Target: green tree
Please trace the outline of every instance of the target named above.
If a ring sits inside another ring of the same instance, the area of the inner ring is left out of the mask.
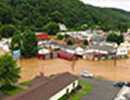
[[[81,30],[87,30],[88,29],[88,25],[87,24],[83,24],[82,26],[81,24]]]
[[[60,34],[58,34],[57,37],[58,40],[63,40],[65,36]]]
[[[50,16],[52,20],[53,21],[59,23],[59,22],[63,22],[63,16],[59,11],[56,11],[52,12]]]
[[[124,36],[120,34],[114,33],[115,32],[108,34],[107,39],[108,42],[114,42],[118,44],[119,46],[121,42],[122,43],[124,40]]]
[[[14,61],[11,55],[7,54],[0,57],[0,83],[2,86],[11,85],[16,83],[20,77],[20,68],[17,66],[16,61]]]
[[[22,35],[22,39],[21,37],[22,41],[21,50],[23,56],[26,57],[32,57],[36,55],[38,50],[37,43],[37,39],[34,33],[32,32],[24,32]]]
[[[7,38],[13,36],[13,34],[17,32],[16,27],[13,25],[3,25],[0,30],[0,34],[2,37],[6,37]]]
[[[44,30],[50,35],[56,35],[57,33],[58,31],[59,33],[59,27],[57,23],[53,22],[49,22],[49,23],[45,25]]]
[[[21,47],[22,38],[20,37],[22,37],[20,33],[17,33],[13,35],[11,43],[11,47],[10,47],[12,51],[15,50],[22,48]]]

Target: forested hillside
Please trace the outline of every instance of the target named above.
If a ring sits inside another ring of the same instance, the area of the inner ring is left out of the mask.
[[[7,28],[10,32],[10,35],[12,35],[11,33],[15,31],[20,31],[29,30],[27,29],[34,31],[46,31],[48,24],[55,23],[64,23],[67,27],[71,28],[75,28],[80,27],[85,24],[87,24],[87,27],[91,28],[95,28],[97,26],[107,31],[108,30],[116,30],[124,28],[122,29],[127,29],[127,28],[130,23],[130,13],[124,11],[113,9],[103,8],[91,7],[93,6],[83,4],[81,1],[77,0],[0,0],[0,33],[3,34],[8,32]]]

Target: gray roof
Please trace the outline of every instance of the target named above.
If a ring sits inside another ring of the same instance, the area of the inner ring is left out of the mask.
[[[116,52],[116,48],[115,48],[111,46],[104,45],[100,45],[96,44],[98,45],[93,45],[88,48],[90,49],[94,49],[106,51],[112,53]]]

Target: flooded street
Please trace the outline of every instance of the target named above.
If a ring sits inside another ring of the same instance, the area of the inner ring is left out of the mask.
[[[73,63],[73,62],[68,61],[60,59],[48,60],[40,60],[36,58],[32,58],[34,59],[23,59],[18,62],[20,65],[22,70],[21,75],[21,80],[19,81],[23,81],[31,79],[37,75],[40,73],[38,72],[43,72],[44,74],[48,76],[54,74],[65,72],[70,72],[74,74],[79,75],[82,70],[87,70],[100,77],[102,77],[111,80],[117,81],[121,80],[126,81],[130,81],[130,59],[120,60],[117,61],[117,65],[115,66],[114,67],[114,62],[113,60],[109,61],[96,61],[78,60],[76,63],[74,68],[72,67]]]

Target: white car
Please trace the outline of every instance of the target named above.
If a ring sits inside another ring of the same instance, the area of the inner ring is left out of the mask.
[[[114,99],[115,100],[127,100],[124,96],[120,96]]]
[[[87,71],[82,71],[80,74],[80,76],[88,78],[93,78],[95,76],[93,74]]]

